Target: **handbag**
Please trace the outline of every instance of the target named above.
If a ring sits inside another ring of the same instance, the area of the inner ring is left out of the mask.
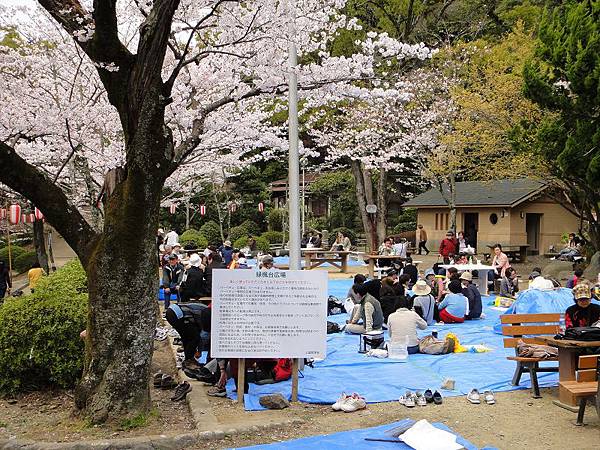
[[[422,353],[434,355],[452,353],[454,350],[454,340],[448,337],[444,340],[440,340],[430,335],[422,339],[419,343],[419,352]]]
[[[600,341],[600,327],[574,327],[566,330],[564,334],[564,338],[569,340],[590,341]]]

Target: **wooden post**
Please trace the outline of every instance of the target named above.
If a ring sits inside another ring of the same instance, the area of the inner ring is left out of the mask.
[[[295,358],[293,359],[292,376],[292,393],[291,398],[292,402],[297,402],[298,400],[298,385],[299,377],[298,379],[299,365],[299,359]]]
[[[11,250],[10,229],[10,211],[8,203],[7,203],[6,207],[7,213],[7,226],[6,230],[7,238],[8,258],[9,272],[9,278],[11,286],[12,286],[12,255]]]
[[[238,403],[244,405],[244,396],[245,374],[245,358],[238,358],[238,372],[237,391]]]

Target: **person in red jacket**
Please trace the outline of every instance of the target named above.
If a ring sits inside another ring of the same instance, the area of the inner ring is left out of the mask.
[[[453,232],[449,230],[446,234],[446,238],[441,241],[439,249],[439,256],[443,258],[444,264],[450,264],[450,256],[456,254],[458,245],[458,242]]]

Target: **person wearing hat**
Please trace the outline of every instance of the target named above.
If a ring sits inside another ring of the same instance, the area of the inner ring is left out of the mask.
[[[594,325],[596,322],[600,321],[600,305],[591,303],[592,294],[590,284],[586,282],[580,282],[572,290],[574,300],[576,304],[569,307],[565,313],[565,323],[566,329],[577,327],[586,327]]]
[[[260,269],[263,270],[277,270],[274,266],[274,261],[273,256],[269,254],[264,254],[260,260]]]
[[[462,292],[464,296],[468,299],[469,308],[469,312],[465,316],[466,320],[478,319],[481,317],[482,309],[482,302],[481,295],[479,291],[476,286],[472,282],[472,273],[466,271],[461,274],[460,278],[462,285]]]
[[[201,257],[195,253],[190,256],[188,262],[190,267],[187,269],[185,281],[181,284],[180,294],[182,302],[188,302],[194,299],[206,296],[204,272],[201,266]]]
[[[438,305],[439,319],[445,323],[463,323],[467,310],[468,299],[462,294],[462,286],[460,280],[456,279],[450,282],[448,286],[449,293],[445,296],[443,301]]]
[[[218,250],[226,267],[228,267],[231,262],[233,258],[233,250],[232,246],[231,241],[227,240],[225,240],[223,244]]]
[[[432,290],[425,280],[418,280],[413,287],[412,290],[414,294],[413,301],[413,307],[416,313],[425,321],[427,325],[433,325],[435,322],[434,317],[435,303],[435,299],[433,295],[431,295]]]
[[[433,295],[437,302],[441,301],[444,291],[444,287],[443,276],[437,276],[434,270],[432,268],[425,270],[425,280],[431,289],[431,294]]]
[[[165,309],[169,308],[171,293],[175,293],[179,301],[179,292],[184,273],[184,267],[179,263],[177,255],[171,254],[168,260],[168,264],[163,268],[162,285],[164,292],[164,305]]]

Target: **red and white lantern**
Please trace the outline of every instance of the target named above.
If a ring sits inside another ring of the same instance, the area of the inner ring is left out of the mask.
[[[27,214],[22,214],[21,217],[21,223],[26,223],[27,221]]]
[[[260,212],[264,212],[264,203],[262,202],[261,201],[258,205],[258,211]]]
[[[172,204],[169,206],[169,210],[170,214],[175,214],[176,212],[177,205],[176,204]]]
[[[21,207],[17,204],[15,204],[10,206],[10,210],[9,219],[10,223],[14,225],[19,224],[22,218],[21,215]]]
[[[44,216],[42,212],[36,207],[35,209],[34,207],[34,212],[35,220],[43,220]]]
[[[4,220],[6,218],[7,214],[7,209],[5,208],[0,208],[0,220]]]
[[[204,216],[205,214],[206,216],[206,205],[200,205],[200,210],[199,208],[200,215]]]
[[[231,202],[229,206],[230,212],[235,212],[237,209],[237,204],[233,202]]]
[[[36,219],[34,213],[29,213],[31,214],[27,214],[27,223],[34,223]]]

